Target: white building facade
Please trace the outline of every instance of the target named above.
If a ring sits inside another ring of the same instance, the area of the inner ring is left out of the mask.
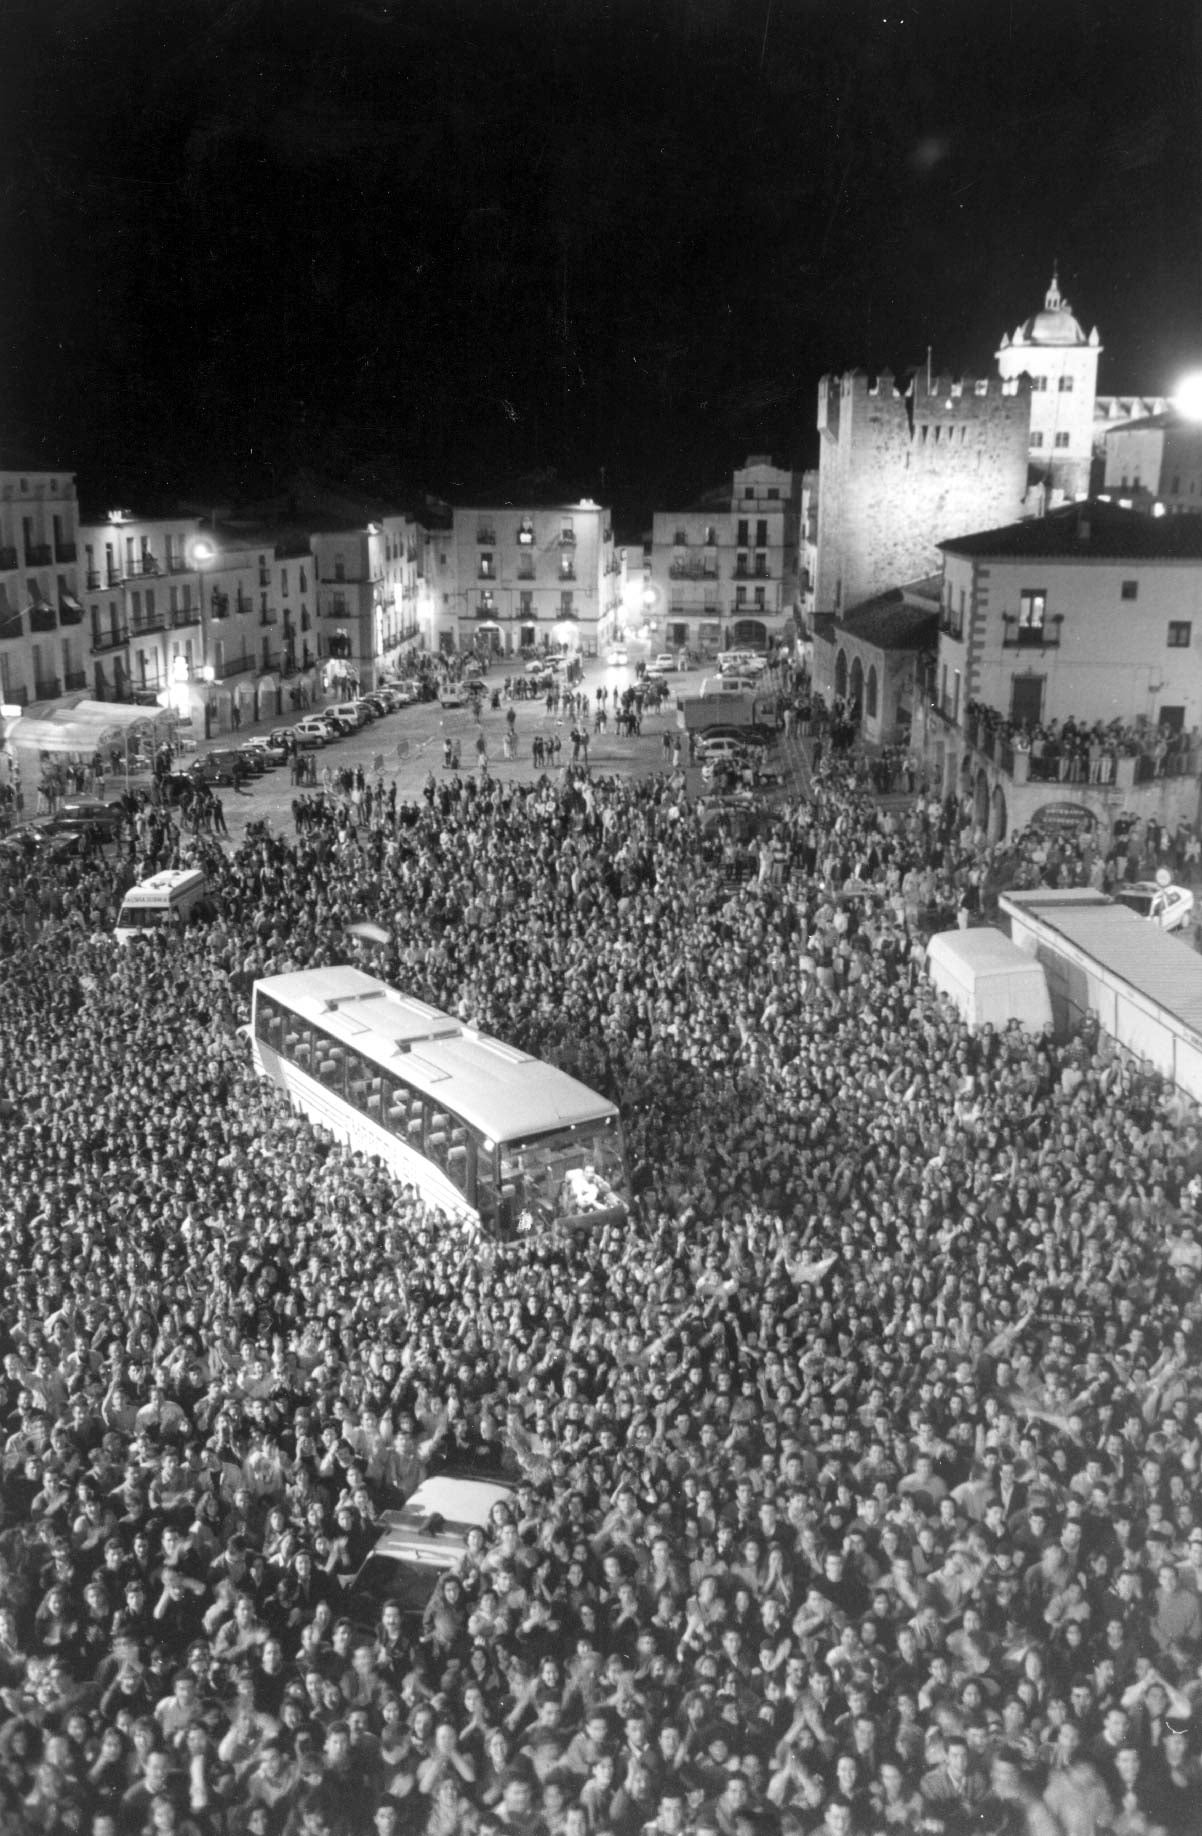
[[[1098,361],[1103,347],[1096,326],[1087,335],[1060,292],[1055,272],[1042,309],[1018,326],[1011,336],[1003,335],[996,357],[999,376],[1008,382],[1025,374],[1030,380],[1031,393],[1029,457],[1033,469],[1045,486],[1050,506],[1088,493],[1093,450]]]

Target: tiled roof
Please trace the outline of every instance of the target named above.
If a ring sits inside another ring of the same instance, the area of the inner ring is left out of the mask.
[[[882,650],[919,649],[929,639],[939,615],[939,580],[937,576],[913,586],[895,588],[850,608],[835,620],[835,629]]]
[[[981,559],[1014,558],[1193,561],[1202,559],[1202,515],[1153,517],[1096,501],[1068,506],[1047,515],[944,541],[938,545],[944,552]]]

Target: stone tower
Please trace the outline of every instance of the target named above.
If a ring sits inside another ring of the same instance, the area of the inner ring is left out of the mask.
[[[1042,309],[1016,328],[1012,336],[1003,335],[996,357],[999,375],[1006,381],[1027,374],[1031,385],[1030,462],[1035,474],[1047,490],[1049,505],[1088,493],[1098,364],[1102,348],[1096,326],[1087,336],[1060,292],[1055,270]]]
[[[1022,513],[1027,484],[1030,394],[1025,381],[931,373],[923,368],[898,387],[889,371],[871,379],[862,369],[822,378],[819,385],[820,462],[815,613],[842,612],[883,592],[941,570],[940,540],[1010,523]]]

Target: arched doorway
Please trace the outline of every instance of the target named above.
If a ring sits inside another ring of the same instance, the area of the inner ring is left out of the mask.
[[[733,628],[734,647],[766,650],[768,646],[767,628],[762,621],[751,619],[740,619],[735,621]]]
[[[1008,830],[1008,813],[1006,799],[1002,786],[999,782],[993,789],[991,818],[987,838],[994,843],[1005,842]]]
[[[857,656],[852,661],[849,676],[849,697],[851,716],[858,720],[862,716],[864,704],[864,673],[861,659]]]
[[[875,721],[878,716],[878,681],[877,670],[875,664],[870,666],[867,676],[865,689],[864,712],[866,718]]]
[[[837,654],[835,666],[834,685],[834,693],[837,698],[845,698],[847,693],[847,679],[848,675],[846,654],[841,648]]]
[[[987,833],[991,807],[990,785],[987,773],[982,769],[976,775],[973,803],[973,813],[974,823]]]

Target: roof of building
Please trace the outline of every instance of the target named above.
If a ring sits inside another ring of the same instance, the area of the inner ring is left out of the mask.
[[[1055,510],[1043,517],[1024,520],[993,529],[945,540],[938,545],[943,552],[978,558],[1013,558],[1193,561],[1202,560],[1202,515],[1154,517],[1095,500]]]
[[[939,584],[937,576],[932,581],[919,583],[912,587],[898,587],[848,609],[845,614],[835,619],[835,629],[884,651],[920,649],[929,638],[939,615]]]
[[[1088,336],[1073,314],[1068,301],[1061,296],[1058,285],[1058,276],[1054,270],[1051,284],[1047,292],[1043,309],[1030,317],[1017,328],[1009,342],[1014,345],[1055,346],[1060,347],[1081,346],[1097,342],[1097,333]]]
[[[1011,903],[1049,926],[1144,996],[1177,1018],[1192,1031],[1202,1035],[1202,958],[1182,939],[1168,933],[1126,907],[1086,888],[1057,891],[1042,890],[1003,894],[1003,905]]]
[[[1171,431],[1202,439],[1202,423],[1184,415],[1170,405],[1154,413],[1116,424],[1105,429],[1106,438],[1136,432],[1159,431]]]

